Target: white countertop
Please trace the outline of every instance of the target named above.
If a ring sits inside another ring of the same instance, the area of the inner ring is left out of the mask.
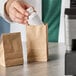
[[[0,76],[65,76],[64,73],[65,75],[65,71],[64,66],[65,68],[64,63],[65,49],[65,45],[61,43],[62,44],[53,43],[49,43],[48,49],[49,51],[49,61],[47,62],[41,62],[43,63],[37,62],[28,64],[26,63],[23,65],[11,67],[5,68],[1,66],[0,67]],[[26,60],[26,55],[25,58]]]

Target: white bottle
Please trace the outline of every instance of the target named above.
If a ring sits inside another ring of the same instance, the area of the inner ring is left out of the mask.
[[[37,14],[32,7],[31,7],[27,9],[28,14],[29,12],[28,24],[31,25],[43,25],[43,22],[42,22]]]

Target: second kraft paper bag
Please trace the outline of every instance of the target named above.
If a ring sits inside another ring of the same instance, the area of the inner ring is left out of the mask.
[[[47,27],[49,26],[45,25],[35,26],[28,25],[27,27],[26,25],[26,30],[27,44],[26,42],[27,46],[27,61],[30,62],[40,61],[41,62],[49,60],[48,59],[48,37],[47,39],[48,35],[47,36],[48,32],[47,34],[48,28]]]

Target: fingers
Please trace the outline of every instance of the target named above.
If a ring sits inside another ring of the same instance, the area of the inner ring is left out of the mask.
[[[14,7],[12,11],[11,11],[9,15],[12,21],[18,22],[19,23],[26,24],[27,22],[27,18],[28,20],[27,16],[25,16],[17,11]]]
[[[20,23],[23,23],[23,20],[16,17],[12,14],[11,13],[10,17],[12,21]]]
[[[19,12],[14,8],[11,10],[10,8],[9,13],[16,17],[20,18],[21,19],[25,16]]]
[[[29,13],[25,10],[31,6],[26,3],[22,2],[22,0],[21,1],[21,2],[18,0],[14,0],[16,1],[13,1],[9,8],[9,16],[11,20],[15,22],[24,24],[28,24],[27,20],[28,22],[28,19]]]
[[[18,23],[27,24],[28,24],[27,20],[24,20],[24,21],[20,19],[16,18],[13,20]]]
[[[25,15],[28,16],[28,12],[17,2],[15,1],[13,4],[14,8],[20,12],[20,13]]]
[[[12,20],[12,21],[23,24],[28,24],[28,23],[26,19],[24,20],[20,19],[16,17],[11,14]]]
[[[14,21],[18,23],[22,23],[23,24],[24,23],[21,19],[15,18]]]

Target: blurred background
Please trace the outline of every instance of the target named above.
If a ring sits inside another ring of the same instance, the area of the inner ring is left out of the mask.
[[[65,0],[25,0],[32,5],[33,6],[34,6],[37,11],[37,12],[39,16],[42,20],[44,23],[48,23],[48,41],[51,42],[65,42],[64,26],[64,25],[63,21],[64,23],[64,12],[65,4]],[[1,16],[0,18],[0,35],[3,33],[13,32],[17,32],[17,31],[21,32],[22,36],[22,40],[25,41],[26,41],[25,30],[26,29],[25,26],[20,25],[22,24],[12,23],[10,24],[5,21]],[[69,2],[69,0],[68,0],[66,4],[66,6]]]

